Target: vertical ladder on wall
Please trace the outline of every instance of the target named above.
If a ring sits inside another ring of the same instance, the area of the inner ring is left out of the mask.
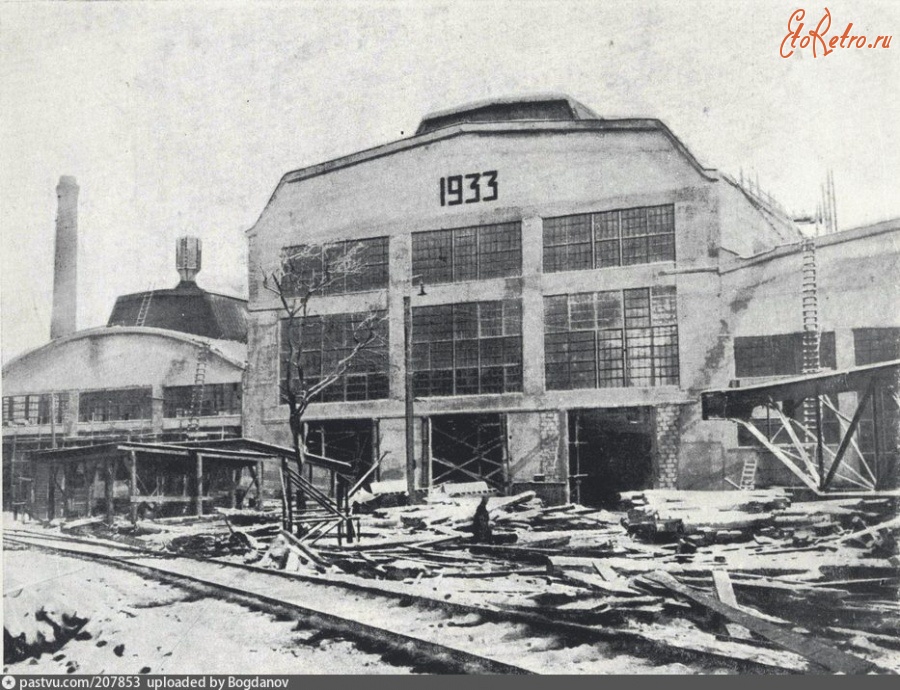
[[[138,314],[137,316],[135,325],[139,327],[143,327],[145,323],[149,310],[153,294],[152,286],[148,286],[148,290],[144,292]]]
[[[814,238],[806,238],[802,245],[802,318],[803,330],[802,353],[802,370],[805,375],[820,372],[820,334],[817,283],[817,267],[816,246]],[[805,398],[803,405],[803,424],[809,429],[815,428],[819,412],[817,408],[819,404],[818,398]]]
[[[801,245],[802,257],[802,284],[801,289],[803,334],[802,347],[802,370],[804,374],[817,373],[820,369],[820,341],[817,278],[817,265],[815,238],[806,238]],[[754,490],[758,463],[757,454],[748,454],[744,461],[738,486],[739,490]],[[803,403],[803,424],[808,429],[816,428],[821,412],[819,399],[814,397],[805,399]],[[810,448],[811,456],[814,452],[814,448]]]
[[[190,418],[186,429],[190,432],[198,431],[199,426],[199,419],[201,415],[205,383],[206,370],[210,352],[210,347],[208,343],[204,342],[198,345],[197,360],[194,385],[192,389],[191,398]]]

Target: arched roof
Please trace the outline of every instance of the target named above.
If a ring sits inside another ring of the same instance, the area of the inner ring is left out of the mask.
[[[31,357],[64,347],[69,344],[84,339],[133,335],[138,337],[145,336],[169,339],[183,343],[195,345],[207,343],[214,354],[230,364],[241,369],[245,368],[246,352],[246,344],[225,340],[218,340],[172,330],[149,327],[123,326],[113,326],[81,330],[64,337],[56,339],[18,355],[3,365],[2,369],[4,378],[11,368],[21,364]]]

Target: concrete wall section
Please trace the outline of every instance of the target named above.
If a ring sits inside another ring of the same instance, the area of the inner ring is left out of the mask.
[[[156,329],[129,329],[102,328],[86,331],[53,341],[10,362],[3,370],[3,395],[33,394],[73,389],[88,390],[152,385],[165,386],[193,385],[200,340]],[[214,343],[206,371],[206,384],[240,382],[242,373],[242,364],[218,353]]]

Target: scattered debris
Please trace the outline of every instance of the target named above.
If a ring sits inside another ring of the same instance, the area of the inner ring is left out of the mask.
[[[333,533],[317,539],[315,546],[282,529],[276,514],[220,509],[214,517],[140,521],[128,537],[97,520],[65,525],[68,532],[136,541],[195,557],[235,560],[302,576],[341,580],[462,603],[467,602],[544,619],[651,635],[675,647],[714,650],[724,645],[740,659],[778,653],[784,669],[824,669],[842,673],[900,672],[900,662],[890,662],[900,648],[900,579],[898,497],[892,494],[795,500],[786,489],[723,492],[647,491],[624,493],[618,511],[570,504],[548,507],[530,490],[513,496],[494,496],[486,484],[445,485],[428,495],[424,504],[406,505],[390,482],[374,483],[356,504],[360,531],[353,543],[340,543]]]

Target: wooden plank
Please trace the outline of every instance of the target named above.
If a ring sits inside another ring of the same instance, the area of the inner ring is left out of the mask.
[[[286,541],[306,555],[311,560],[318,565],[325,567],[330,564],[316,551],[311,547],[286,530],[282,529],[280,534]]]
[[[592,567],[603,579],[609,582],[616,582],[624,579],[612,568],[608,565],[597,559],[592,559]]]
[[[142,503],[155,503],[159,504],[166,503],[195,503],[198,499],[193,496],[169,495],[139,495],[135,496],[131,496],[129,500],[134,505]],[[209,502],[214,501],[212,496],[203,496],[202,501]]]
[[[717,596],[721,602],[739,609],[739,605],[736,598],[728,572],[723,569],[714,569],[712,574]],[[730,622],[726,622],[725,627],[731,637],[745,640],[751,639],[750,632],[743,626]]]
[[[722,569],[717,569],[712,571],[713,580],[718,598],[721,602],[733,607],[737,608],[738,604],[728,572]]]
[[[829,543],[836,542],[841,543],[866,535],[876,535],[878,532],[889,528],[900,527],[900,515],[898,517],[853,533],[843,535],[834,540],[829,540]]]
[[[505,498],[493,503],[488,509],[491,514],[497,511],[506,509],[526,502],[536,497],[536,493],[533,491],[527,491],[514,496]]]
[[[686,586],[667,573],[659,571],[645,575],[647,579],[723,616],[772,642],[809,660],[830,671],[849,674],[883,673],[888,671],[867,660],[851,655],[811,637],[807,637],[764,620],[728,605],[700,591]]]

